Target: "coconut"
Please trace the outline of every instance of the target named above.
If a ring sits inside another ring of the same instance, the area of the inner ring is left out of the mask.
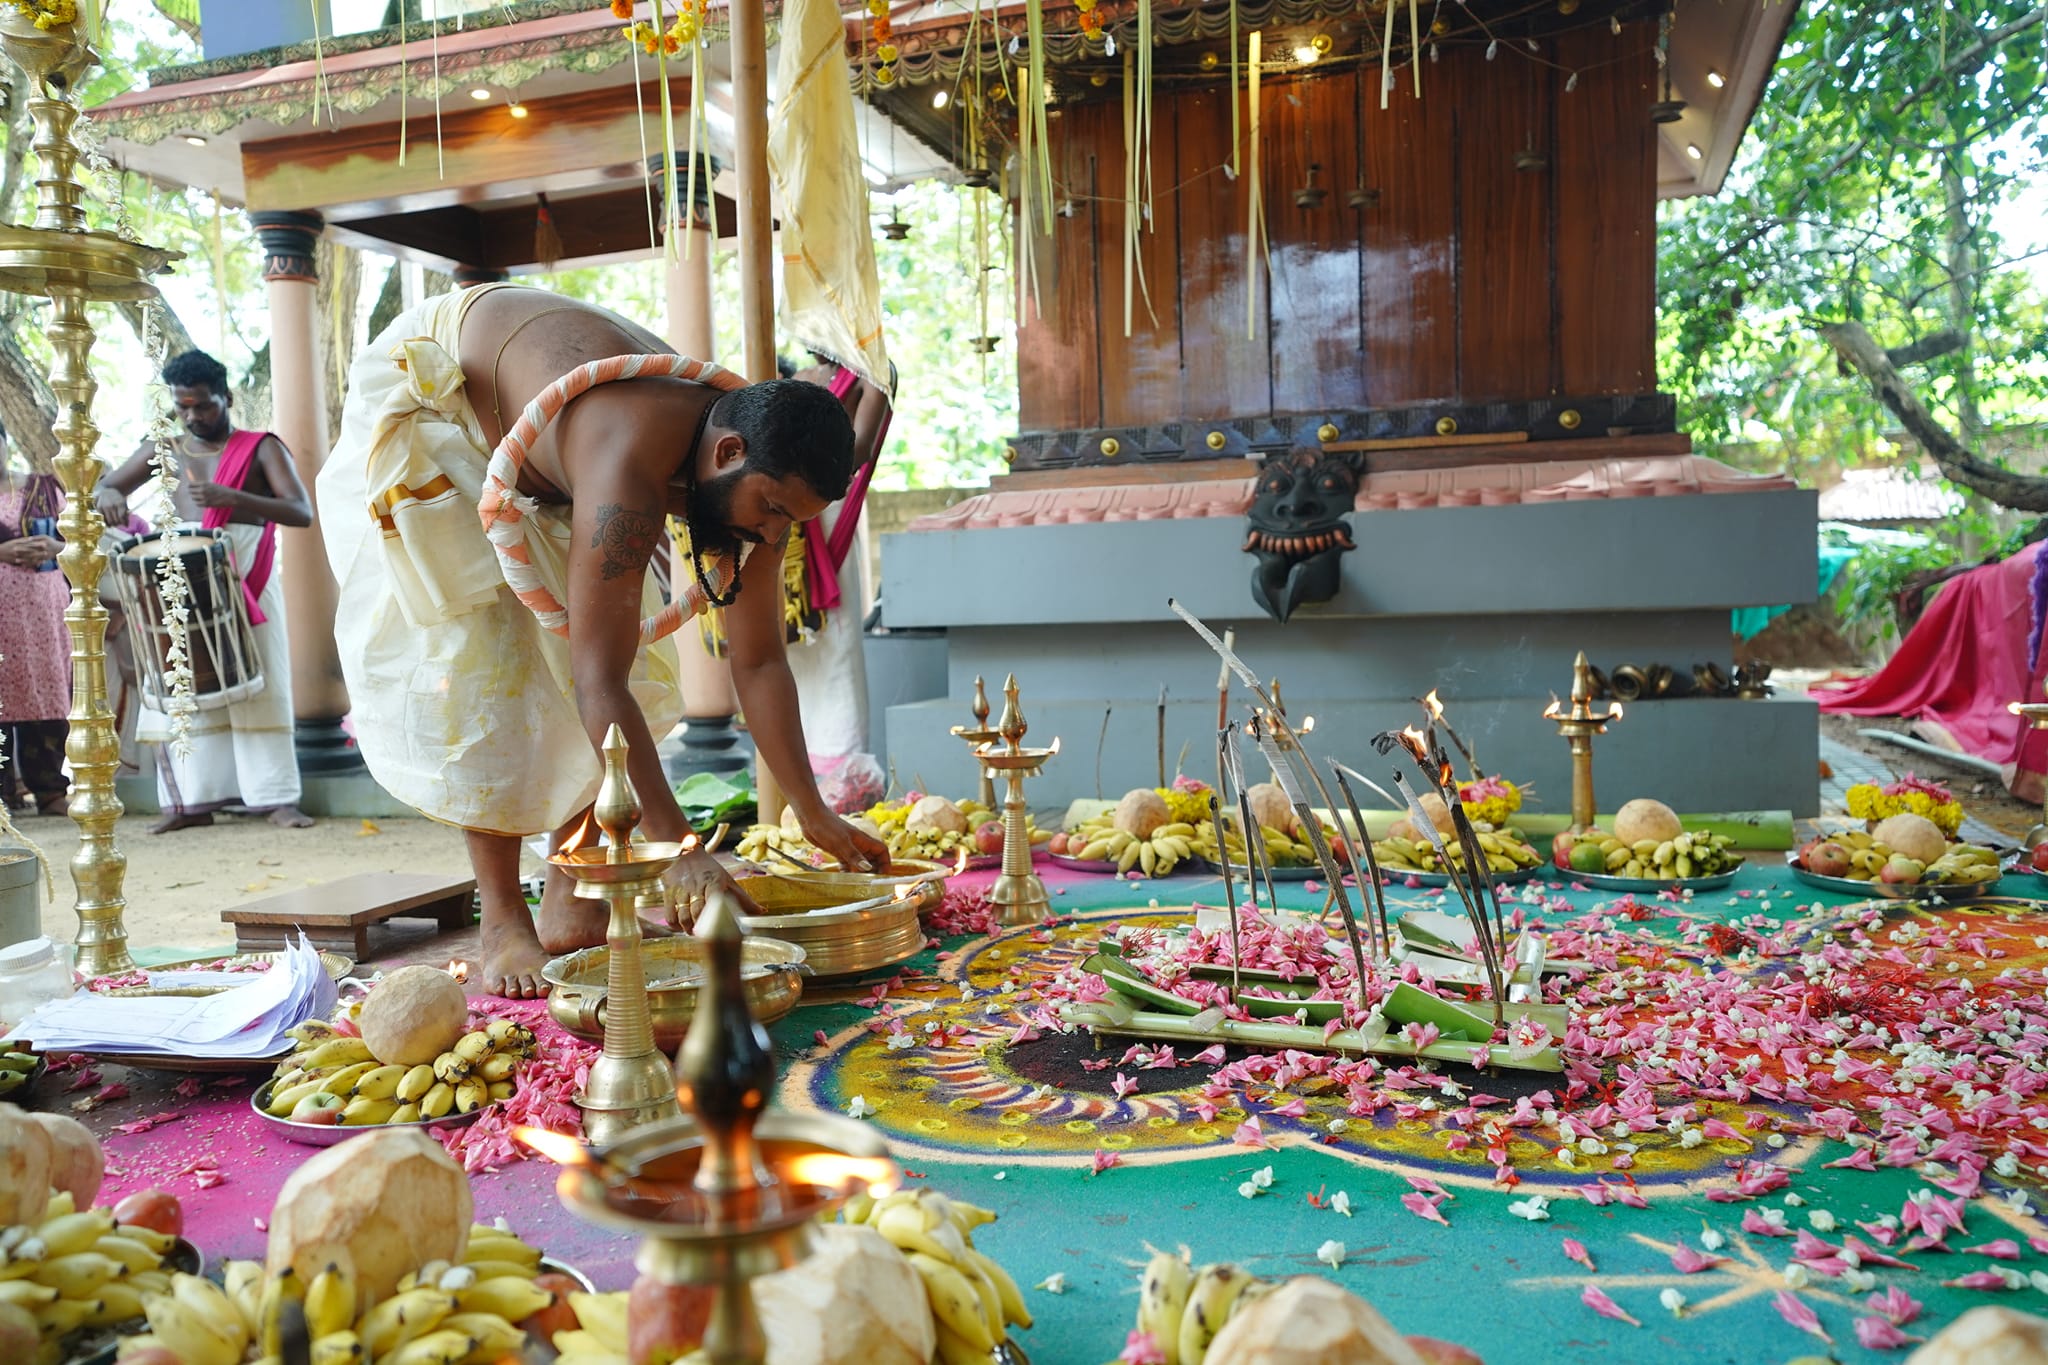
[[[1649,839],[1658,843],[1678,838],[1684,831],[1678,816],[1665,804],[1656,800],[1639,798],[1626,803],[1617,814],[1613,822],[1613,833],[1622,843],[1631,845]]]
[[[35,1117],[11,1105],[0,1103],[0,1228],[41,1222],[50,1197],[50,1176],[54,1157],[53,1146],[47,1130],[35,1121]]]
[[[1165,800],[1153,789],[1141,788],[1130,791],[1119,801],[1112,818],[1113,827],[1145,841],[1162,825],[1169,823],[1170,814]]]
[[[414,1128],[371,1131],[318,1153],[299,1166],[282,1187],[271,1216],[265,1264],[272,1275],[291,1265],[306,1284],[342,1251],[353,1263],[363,1304],[379,1302],[391,1296],[401,1278],[434,1260],[462,1263],[472,1221],[472,1196],[467,1176],[437,1141]]]
[[[962,834],[967,832],[968,826],[964,813],[952,802],[945,797],[933,795],[921,798],[911,809],[906,819],[906,828],[913,833],[947,833]]]
[[[1455,823],[1447,805],[1441,796],[1433,792],[1422,794],[1418,799],[1418,805],[1440,833],[1449,836],[1454,836],[1456,832]]]
[[[1875,842],[1897,853],[1924,864],[1935,862],[1946,852],[1948,841],[1938,826],[1924,816],[1911,813],[1902,813],[1886,818],[1871,832]]]
[[[1236,1310],[1210,1344],[1203,1365],[1423,1365],[1423,1357],[1368,1302],[1314,1275],[1289,1280],[1277,1289]]]
[[[1282,788],[1274,783],[1260,783],[1250,787],[1245,794],[1254,818],[1261,827],[1285,832],[1292,828],[1294,821],[1294,811]]]
[[[872,1228],[856,1225],[827,1225],[817,1228],[818,1252],[794,1267],[755,1279],[752,1295],[767,1336],[768,1358],[780,1365],[926,1365],[937,1348],[936,1328],[921,1278],[905,1255]]]
[[[380,1064],[409,1066],[428,1064],[453,1047],[468,1028],[468,1005],[461,986],[446,972],[427,965],[406,966],[380,979],[362,1003],[357,1022],[363,1041]]]
[[[51,1145],[51,1163],[49,1182],[52,1193],[70,1192],[75,1208],[82,1211],[92,1206],[104,1180],[105,1161],[100,1142],[83,1124],[67,1116],[37,1113],[29,1116],[45,1130]]]
[[[1972,1309],[1952,1321],[1908,1358],[1905,1365],[2048,1365],[2048,1320],[2002,1307],[1986,1306]]]

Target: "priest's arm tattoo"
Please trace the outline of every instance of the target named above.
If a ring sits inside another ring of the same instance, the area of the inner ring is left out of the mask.
[[[591,548],[602,551],[601,576],[607,582],[645,569],[660,541],[661,522],[659,517],[614,502],[601,505],[596,514]]]

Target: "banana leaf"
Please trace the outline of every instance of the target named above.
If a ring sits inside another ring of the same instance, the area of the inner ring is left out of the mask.
[[[721,774],[701,772],[693,774],[675,786],[675,795],[685,817],[700,832],[708,831],[721,822],[737,826],[752,821],[758,800],[747,773],[737,774],[737,782]]]

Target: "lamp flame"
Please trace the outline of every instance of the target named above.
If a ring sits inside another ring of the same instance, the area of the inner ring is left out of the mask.
[[[1399,733],[1399,738],[1404,747],[1413,755],[1420,764],[1427,765],[1428,759],[1427,749],[1423,732],[1411,726],[1402,729]]]
[[[571,854],[579,852],[595,843],[599,832],[594,820],[594,808],[586,811],[577,826],[560,846],[559,851],[564,854]]]
[[[680,843],[682,853],[687,854],[697,851],[702,843],[697,834],[693,831],[686,834]]]
[[[2010,702],[2006,708],[2010,714],[2017,716],[2022,714],[2022,703],[2018,702]]]
[[[470,966],[466,961],[458,960],[451,960],[446,970],[456,982],[465,983],[469,980]]]
[[[784,1172],[787,1182],[834,1190],[843,1194],[851,1194],[863,1188],[869,1193],[878,1196],[892,1192],[900,1183],[900,1172],[894,1162],[884,1159],[859,1157],[829,1152],[814,1152],[797,1156],[790,1160]]]
[[[1048,757],[1059,754],[1061,746],[1061,741],[1059,737],[1055,736],[1049,748]]]
[[[579,1140],[568,1135],[537,1127],[523,1125],[512,1128],[512,1138],[559,1165],[589,1169],[599,1165]]]
[[[958,849],[958,856],[953,871],[953,875],[963,874],[967,869],[969,854],[968,848],[963,845]]]
[[[1607,718],[1608,722],[1617,722],[1623,719],[1624,707],[1619,701],[1611,703],[1610,712]]]
[[[1303,718],[1298,731],[1301,734],[1307,734],[1313,732],[1315,725],[1315,717],[1311,715]]]
[[[1542,718],[1549,720],[1555,720],[1563,718],[1562,702],[1553,691],[1550,702],[1542,714]]]

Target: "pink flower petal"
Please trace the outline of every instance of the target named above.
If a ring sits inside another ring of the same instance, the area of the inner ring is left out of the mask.
[[[1872,1294],[1867,1301],[1872,1311],[1899,1326],[1903,1326],[1917,1319],[1922,1311],[1922,1304],[1896,1286],[1890,1286],[1884,1291]]]
[[[2001,1238],[1993,1241],[1960,1249],[1965,1254],[1974,1254],[2002,1260],[2020,1260],[2020,1248],[2015,1240],[2008,1238]]]
[[[1123,1365],[1166,1365],[1166,1355],[1150,1333],[1132,1329],[1128,1334],[1125,1346],[1116,1359]]]
[[[1981,1270],[1967,1273],[1942,1282],[1943,1286],[1988,1291],[2004,1291],[2013,1288],[2004,1275],[1994,1270]]]
[[[1586,1247],[1574,1238],[1563,1238],[1562,1249],[1566,1257],[1585,1266],[1589,1270],[1597,1269]]]
[[[1899,1331],[1893,1324],[1881,1317],[1872,1316],[1857,1318],[1854,1323],[1855,1334],[1859,1342],[1866,1350],[1893,1350],[1902,1349],[1918,1340]]]
[[[1723,1263],[1726,1258],[1707,1256],[1684,1244],[1679,1244],[1673,1251],[1670,1258],[1675,1268],[1684,1274],[1695,1274]]]
[[[1430,1177],[1410,1175],[1405,1177],[1413,1189],[1448,1200],[1452,1197],[1440,1184]]]
[[[1096,1149],[1091,1158],[1092,1169],[1091,1174],[1099,1174],[1120,1164],[1122,1159],[1117,1153],[1100,1149]]]
[[[1822,1326],[1813,1310],[1793,1293],[1787,1290],[1780,1290],[1775,1295],[1773,1303],[1781,1317],[1789,1324],[1832,1345],[1832,1339]]]
[[[1404,1208],[1417,1216],[1444,1226],[1450,1226],[1437,1207],[1440,1200],[1416,1191],[1400,1196],[1400,1201]]]
[[[1581,1302],[1603,1317],[1628,1323],[1639,1328],[1643,1325],[1635,1318],[1624,1310],[1596,1285],[1589,1283],[1582,1288]]]
[[[1753,1235],[1767,1237],[1785,1237],[1793,1235],[1792,1230],[1783,1224],[1769,1222],[1755,1210],[1751,1209],[1744,1212],[1741,1224],[1743,1230]]]
[[[1263,1133],[1260,1120],[1257,1116],[1253,1116],[1238,1126],[1233,1135],[1233,1142],[1238,1145],[1254,1148],[1269,1148],[1273,1145]]]

